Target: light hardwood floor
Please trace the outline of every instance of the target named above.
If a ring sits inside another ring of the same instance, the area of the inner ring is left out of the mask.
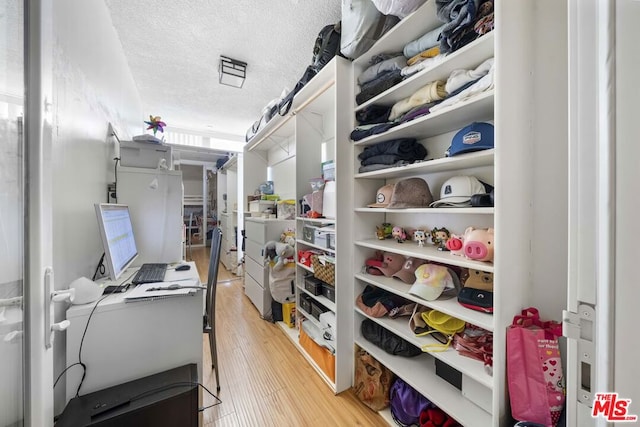
[[[221,390],[219,396],[223,403],[204,412],[203,426],[387,426],[386,422],[378,415],[362,404],[349,389],[336,397],[276,324],[261,320],[257,311],[248,298],[244,295],[242,279],[229,273],[221,263],[219,270],[216,313]],[[211,366],[208,338],[203,334],[204,368],[204,385],[215,393],[215,376]],[[206,282],[208,267],[208,248],[193,248],[193,254],[202,282]],[[203,392],[203,402],[205,406],[213,403],[213,399]]]

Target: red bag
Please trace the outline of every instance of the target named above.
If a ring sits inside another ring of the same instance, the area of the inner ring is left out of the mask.
[[[564,387],[564,379],[558,343],[558,337],[562,335],[562,329],[561,324],[551,321],[544,322],[540,320],[538,310],[534,308],[529,308],[522,311],[521,316],[515,316],[512,324],[507,330],[507,376],[512,415],[516,420],[540,423],[550,427],[556,426],[565,402]]]

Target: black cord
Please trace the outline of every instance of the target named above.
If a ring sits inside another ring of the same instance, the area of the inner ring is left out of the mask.
[[[77,362],[70,365],[63,370],[59,375],[55,381],[53,387],[55,388],[57,384],[62,377],[68,370],[77,365],[81,365],[79,364],[81,363]]]
[[[118,192],[117,183],[117,166],[120,159],[121,158],[117,157],[113,159],[115,160],[114,170],[115,188],[114,195],[115,193],[115,195],[114,199],[117,204],[117,190]]]
[[[103,275],[105,274],[105,267],[103,262],[105,257],[105,254],[104,251],[100,259],[93,276],[92,281],[95,281],[97,276],[98,272]]]
[[[77,363],[81,365],[83,369],[83,373],[79,384],[76,393],[75,397],[80,397],[79,393],[81,389],[84,380],[86,376],[87,366],[83,363],[81,358],[83,345],[86,334],[92,317],[96,309],[101,302],[112,294],[105,295],[97,301],[89,315],[81,339],[79,348],[78,359]],[[118,286],[115,291],[116,292],[128,282],[137,272],[137,271],[133,273]]]

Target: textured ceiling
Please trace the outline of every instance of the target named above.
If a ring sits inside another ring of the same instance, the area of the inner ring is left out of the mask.
[[[340,20],[341,0],[190,0],[104,0],[111,12],[113,24],[118,33],[141,97],[145,114],[159,115],[170,126],[244,136],[247,129],[261,114],[263,107],[270,101],[279,96],[283,89],[293,87],[311,60],[314,41],[323,26]],[[246,81],[241,89],[218,84],[218,65],[221,54],[248,63]]]

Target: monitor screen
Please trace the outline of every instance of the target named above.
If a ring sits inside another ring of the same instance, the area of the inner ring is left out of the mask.
[[[105,255],[104,262],[109,274],[111,280],[117,280],[123,272],[128,268],[138,255],[131,221],[128,206],[116,204],[95,204],[95,208],[98,220],[101,237],[103,243]]]

